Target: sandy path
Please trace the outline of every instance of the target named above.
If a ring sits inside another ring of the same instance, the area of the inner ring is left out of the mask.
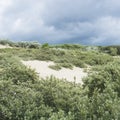
[[[81,83],[82,85],[82,78],[87,76],[87,73],[83,72],[83,69],[76,67],[75,67],[71,70],[72,69],[62,68],[61,70],[57,71],[52,69],[47,66],[51,65],[55,65],[54,64],[53,62],[49,62],[34,60],[32,61],[22,61],[23,64],[33,69],[38,73],[40,77],[44,78],[49,77],[52,75],[56,77],[57,78],[62,79],[66,79],[68,81],[73,82],[75,81],[77,83]]]

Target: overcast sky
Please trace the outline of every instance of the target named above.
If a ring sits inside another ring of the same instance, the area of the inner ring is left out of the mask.
[[[16,41],[28,41],[26,40],[34,41],[53,43],[79,43],[83,44],[100,45],[120,44],[120,0],[0,0],[0,38],[3,39],[8,39]]]

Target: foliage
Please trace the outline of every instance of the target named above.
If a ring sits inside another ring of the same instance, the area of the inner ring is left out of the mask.
[[[103,52],[105,52],[113,56],[118,55],[120,55],[120,46],[106,46],[104,47],[100,47],[100,50]]]
[[[84,89],[87,89],[87,93],[90,101],[91,111],[92,111],[92,115],[96,116],[97,119],[108,119],[106,120],[113,119],[120,119],[120,115],[118,111],[120,111],[120,77],[120,63],[116,63],[118,62],[116,61],[113,62],[103,66],[96,67],[95,69],[95,73],[89,76],[84,82]],[[95,119],[94,116],[93,118]]]
[[[15,45],[15,43],[11,41],[7,40],[0,40],[0,44],[4,45],[8,45],[12,47],[16,46]]]
[[[58,45],[54,46],[55,48],[68,49],[66,50],[75,49],[81,49],[81,50],[85,48],[86,47],[78,44],[62,44],[64,45]]]
[[[49,44],[48,43],[44,43],[42,46],[43,50],[45,48],[49,48]]]
[[[71,48],[69,49],[61,49],[50,47],[47,49],[40,47],[39,49],[29,48],[21,48],[17,48],[7,49],[0,49],[0,120],[119,120],[120,118],[120,63],[119,59],[115,59],[110,55],[104,52],[92,51]],[[51,60],[55,62],[55,66],[50,66],[54,69],[58,69],[62,67],[68,67],[77,66],[82,67],[82,65],[91,65],[91,73],[89,73],[88,77],[83,80],[84,84],[83,85],[70,82],[68,82],[65,80],[60,80],[52,76],[48,78],[44,79],[38,77],[34,70],[27,68],[21,63],[21,59],[25,59],[27,60],[31,59],[46,60]]]
[[[15,44],[16,47],[27,48],[31,48],[38,49],[40,46],[40,44],[36,42],[19,42]]]
[[[54,65],[49,65],[49,69],[50,67],[51,69],[59,71],[61,68],[58,64]]]

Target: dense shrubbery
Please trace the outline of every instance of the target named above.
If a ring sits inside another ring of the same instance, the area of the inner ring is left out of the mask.
[[[7,55],[8,56],[4,55],[1,55],[0,58],[0,66],[1,70],[0,75],[0,80],[11,80],[14,84],[18,84],[24,82],[28,82],[26,81],[34,83],[35,78],[37,80],[38,78],[36,77],[36,73],[35,73],[30,69],[29,69],[22,65],[17,58],[11,57]],[[34,80],[33,78],[34,76]]]
[[[120,63],[116,61],[103,66],[100,66],[95,68],[95,73],[89,76],[84,82],[84,89],[87,89],[87,93],[90,101],[89,101],[91,105],[91,109],[92,115],[96,116],[97,119],[103,119],[107,120],[114,119],[119,120],[120,118],[120,112],[119,114],[120,108]]]
[[[40,48],[40,44],[36,42],[19,42],[15,44],[16,47],[29,48],[33,48],[37,49]]]
[[[37,42],[15,42],[17,43],[7,40],[0,40],[0,44],[4,45],[8,45],[12,47],[16,47],[25,48],[33,48],[37,49],[40,48],[41,45]]]
[[[11,41],[7,40],[0,40],[0,44],[4,45],[8,45],[14,47],[15,45],[15,43]]]
[[[6,49],[0,49],[0,120],[119,120],[120,118],[120,61],[107,54],[95,52],[96,51],[84,51],[77,49],[78,50],[71,49],[67,50],[61,50],[57,48],[54,49],[49,47],[49,48],[44,47],[37,49],[20,48]],[[52,76],[49,78],[43,79],[39,79],[34,71],[22,65],[20,61],[21,58],[28,59],[51,60],[56,62],[56,66],[52,69],[57,69],[62,66],[65,67],[69,67],[74,65],[79,66],[88,64],[94,66],[91,73],[89,75],[84,81],[83,86],[79,84],[71,83],[64,80],[60,80]]]
[[[70,83],[66,81],[59,80],[53,77],[39,80],[34,71],[29,70],[19,63],[16,58],[9,58],[5,55],[0,58],[2,71],[0,73],[0,114],[2,118],[9,120],[17,120],[21,119],[32,120],[44,120],[48,119],[55,120],[63,119],[70,120],[78,120],[103,119],[108,120],[113,119],[120,120],[120,94],[119,96],[120,90],[120,68],[119,63],[110,63],[104,66],[98,67],[94,69],[97,70],[97,73],[90,75],[84,82],[83,88],[80,84]],[[18,83],[14,82],[15,77]]]
[[[72,49],[77,49],[84,50],[85,48],[86,47],[78,44],[64,44],[62,45],[58,45],[54,46],[54,48],[58,48],[70,50],[70,49],[74,50]]]
[[[46,43],[41,46],[38,43],[34,42],[19,42],[17,43],[11,43],[15,45],[14,46],[18,47],[22,47],[23,49],[20,48],[16,49],[9,50],[9,53],[13,54],[14,53],[18,55],[20,57],[30,59],[47,60],[51,60],[57,63],[60,63],[59,66],[61,65],[61,67],[65,66],[68,67],[74,65],[80,67],[85,67],[85,64],[94,65],[99,65],[106,64],[106,63],[111,61],[114,59],[109,55],[104,53],[106,50],[109,54],[113,55],[117,55],[118,53],[118,48],[120,47],[115,48],[111,47],[93,47],[77,45],[67,44],[55,46],[51,46],[47,43]],[[38,49],[30,49],[32,48],[40,48]],[[99,50],[100,49],[103,53],[100,53]],[[7,41],[8,44],[11,41]],[[4,41],[3,41],[3,42],[7,43]],[[6,52],[8,52],[7,50]]]
[[[107,46],[103,47],[100,47],[100,49],[101,51],[109,54],[113,56],[120,55],[120,46]]]
[[[72,68],[73,64],[74,65],[78,67],[85,67],[86,64],[94,66],[95,65],[102,65],[107,63],[111,61],[113,61],[113,57],[109,55],[104,53],[100,53],[93,51],[83,51],[78,49],[76,50],[72,49],[74,50],[65,50],[55,49],[48,47],[50,48],[46,47],[48,48],[44,47],[46,48],[33,49],[27,48],[18,48],[8,49],[0,50],[0,52],[9,54],[13,55],[14,54],[19,57],[21,57],[23,59],[33,59],[42,60],[53,61],[61,67],[65,67]]]

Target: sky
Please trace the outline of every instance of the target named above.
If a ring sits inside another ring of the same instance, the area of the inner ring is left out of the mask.
[[[76,43],[88,45],[120,45],[120,0],[0,0],[0,39],[7,39],[15,41],[38,41],[41,43],[59,44],[60,43]]]

